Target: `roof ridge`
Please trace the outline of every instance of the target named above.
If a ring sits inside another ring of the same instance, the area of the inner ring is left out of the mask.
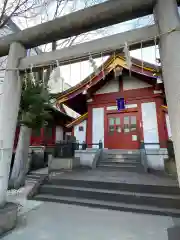
[[[70,88],[65,91],[58,94],[58,92],[56,96],[57,102],[59,98],[66,98],[67,95],[77,90],[81,87],[88,84],[91,81],[97,76],[95,72],[94,72],[90,74],[80,82],[74,86]],[[132,61],[132,65],[133,65],[139,68],[143,68],[144,70],[149,71],[154,73],[158,71],[156,70],[159,69],[159,66],[154,64],[148,63],[140,60],[133,57],[131,57]],[[109,56],[107,60],[102,64],[98,67],[98,70],[106,69],[114,59],[115,58],[119,58],[124,61],[126,61],[125,57],[123,53],[117,53],[119,54]]]

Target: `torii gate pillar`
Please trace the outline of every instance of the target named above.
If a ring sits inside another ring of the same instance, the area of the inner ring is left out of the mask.
[[[161,61],[162,65],[163,77],[166,95],[167,102],[171,128],[172,132],[172,137],[174,144],[177,170],[179,185],[180,183],[180,19],[178,11],[177,0],[157,0],[157,2],[154,11],[154,17],[159,29],[160,39],[160,45],[159,43]]]
[[[6,193],[8,185],[8,179],[10,167],[11,160],[13,149],[15,132],[16,128],[18,114],[20,101],[21,91],[21,80],[18,73],[17,69],[19,62],[20,58],[25,57],[26,51],[24,47],[19,43],[12,43],[10,47],[7,64],[7,69],[5,75],[5,79],[3,85],[3,92],[1,97],[0,108],[0,205],[4,204],[6,200]]]

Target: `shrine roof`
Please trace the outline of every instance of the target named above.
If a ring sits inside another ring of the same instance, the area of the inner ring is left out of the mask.
[[[74,97],[80,93],[82,93],[86,86],[88,85],[92,86],[103,79],[103,74],[106,75],[111,71],[118,65],[127,70],[129,70],[125,60],[124,54],[119,54],[117,55],[113,55],[108,58],[98,69],[98,74],[94,72],[87,77],[79,83],[76,85],[61,93],[59,93],[54,96],[57,100],[57,104],[60,104],[65,102]],[[156,80],[157,76],[153,76],[160,71],[160,67],[157,65],[142,61],[138,59],[132,58],[131,57],[132,65],[130,71],[141,75],[149,77],[155,80]]]
[[[49,104],[48,103],[47,108],[54,118],[57,119],[57,122],[59,118],[59,120],[63,120],[64,124],[70,123],[70,122],[74,121],[74,118],[63,112],[59,109],[58,109],[55,107]]]
[[[82,122],[88,118],[88,113],[86,113],[82,115],[70,123],[65,126],[68,128],[70,128]]]

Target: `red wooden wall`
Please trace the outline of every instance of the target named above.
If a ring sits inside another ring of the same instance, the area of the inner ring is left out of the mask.
[[[55,144],[56,132],[56,126],[51,126],[53,127],[49,127],[48,132],[48,134],[46,134],[47,130],[46,128],[42,128],[38,130],[33,130],[32,133],[30,143],[30,145],[35,146],[46,145],[50,146]],[[15,135],[14,145],[14,149],[16,149],[18,141],[19,133],[20,129],[21,128],[17,127]]]
[[[116,104],[116,99],[120,97],[124,97],[126,104],[137,104],[137,109],[127,109],[126,111],[130,112],[136,110],[138,113],[138,117],[140,124],[140,140],[143,141],[144,139],[142,126],[143,126],[142,122],[141,103],[152,102],[156,102],[157,116],[158,128],[160,144],[161,147],[166,147],[166,142],[168,138],[167,133],[165,116],[164,112],[161,107],[164,103],[164,99],[163,94],[160,93],[156,94],[154,92],[155,88],[153,86],[151,87],[138,89],[128,90],[123,91],[122,87],[121,87],[119,92],[112,93],[98,94],[91,97],[93,101],[88,103],[88,110],[87,131],[87,142],[88,144],[92,144],[92,109],[94,108],[103,107],[105,115],[104,119],[105,133],[107,132],[107,114],[111,112],[115,113],[119,111],[108,111],[106,110],[108,106],[115,106]],[[104,136],[105,146],[106,148],[106,133]]]

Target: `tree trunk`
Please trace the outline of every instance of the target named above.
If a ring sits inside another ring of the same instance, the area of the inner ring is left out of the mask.
[[[12,172],[9,183],[10,188],[13,188],[18,189],[25,184],[25,177],[27,173],[29,166],[28,161],[28,157],[30,141],[31,133],[31,129],[24,125],[22,125],[20,129],[20,131],[18,143],[16,150],[16,152]]]

